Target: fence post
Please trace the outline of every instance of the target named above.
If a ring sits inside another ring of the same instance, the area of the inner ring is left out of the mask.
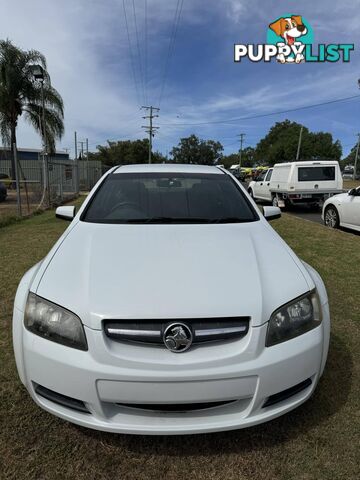
[[[60,197],[62,202],[63,200],[63,172],[65,173],[65,169],[63,170],[63,164],[60,164]]]
[[[16,183],[17,199],[17,210],[18,216],[22,216],[21,200],[20,189],[19,178],[19,174],[17,156],[17,150],[16,143],[13,143],[13,151],[15,167],[15,179]]]

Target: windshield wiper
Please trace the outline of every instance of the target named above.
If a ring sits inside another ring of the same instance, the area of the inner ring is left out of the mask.
[[[251,221],[248,219],[244,219],[236,217],[223,217],[221,218],[213,219],[209,220],[209,223],[245,223]]]
[[[229,223],[245,223],[251,221],[250,219],[244,219],[237,217],[225,217],[209,219],[205,218],[197,217],[183,217],[183,218],[159,216],[153,216],[155,217],[136,219],[131,219],[125,220],[121,223],[144,224],[206,224]]]
[[[146,218],[138,219],[129,219],[123,222],[125,223],[144,224],[174,224],[179,223],[183,224],[190,223],[210,223],[212,219],[189,217],[180,218],[174,217],[157,216],[155,217]]]

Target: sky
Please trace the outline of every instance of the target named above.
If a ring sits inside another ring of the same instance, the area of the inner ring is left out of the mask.
[[[304,125],[313,131],[327,131],[341,141],[345,156],[356,142],[356,135],[360,130],[360,98],[298,111],[230,122],[234,118],[257,116],[360,94],[357,81],[360,76],[359,37],[360,0],[281,1],[277,0],[109,0],[0,0],[2,16],[1,38],[8,38],[23,49],[36,49],[45,54],[52,83],[63,97],[65,106],[65,134],[56,148],[67,149],[74,155],[74,130],[80,141],[89,138],[89,149],[95,151],[97,145],[112,140],[144,138],[145,112],[139,108],[143,105],[160,106],[159,116],[154,122],[159,128],[154,139],[154,149],[166,153],[183,138],[193,133],[202,138],[218,140],[223,144],[226,155],[239,149],[238,133],[245,133],[244,147],[256,145],[274,123],[288,118]],[[254,63],[247,60],[235,64],[233,57],[234,44],[265,43],[268,25],[278,17],[290,13],[304,16],[314,29],[314,47],[319,43],[355,43],[350,63],[310,63],[283,65],[275,61]],[[40,137],[21,118],[18,129],[18,147],[41,148]]]

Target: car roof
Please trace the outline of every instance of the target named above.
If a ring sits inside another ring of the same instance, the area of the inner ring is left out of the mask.
[[[274,167],[285,167],[294,165],[297,166],[321,166],[325,165],[329,166],[338,165],[338,161],[331,160],[325,161],[327,160],[316,160],[312,161],[311,160],[307,161],[298,161],[279,163],[275,164]]]
[[[112,172],[113,174],[122,173],[143,173],[147,172],[152,173],[185,173],[220,174],[224,174],[223,170],[215,166],[200,165],[184,164],[171,164],[135,164],[119,166]]]

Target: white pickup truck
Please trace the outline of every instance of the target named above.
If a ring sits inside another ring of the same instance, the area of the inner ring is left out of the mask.
[[[249,194],[255,199],[258,200],[271,202],[274,206],[285,207],[290,205],[305,204],[318,209],[330,196],[343,192],[343,182],[340,168],[337,161],[298,161],[296,162],[275,164],[274,167],[264,172],[254,181],[250,182],[248,189]]]

